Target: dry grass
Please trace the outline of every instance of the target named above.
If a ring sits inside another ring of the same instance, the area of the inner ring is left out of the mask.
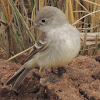
[[[93,55],[97,54],[98,50],[100,47],[100,6],[100,0],[0,0],[0,46],[3,50],[7,52],[8,56],[9,57],[10,57],[28,48],[33,45],[36,39],[36,35],[38,31],[35,28],[34,30],[30,32],[28,29],[29,29],[29,27],[33,25],[33,21],[35,17],[37,11],[43,7],[44,6],[48,5],[55,6],[61,9],[66,15],[70,23],[72,24],[80,30],[78,31],[85,33],[84,37],[82,34],[82,47],[80,53],[80,54],[85,55],[83,54]],[[93,35],[94,36],[87,35],[87,33],[92,33]],[[92,41],[91,39],[92,37]]]

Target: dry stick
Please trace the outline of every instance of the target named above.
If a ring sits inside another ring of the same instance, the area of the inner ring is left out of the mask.
[[[0,19],[0,23],[4,24],[6,27],[7,24],[4,20]]]
[[[86,10],[86,12],[90,13],[81,3],[77,0],[76,1],[77,3]],[[100,21],[95,15],[91,15],[92,17],[93,18],[94,18]]]
[[[84,40],[83,46],[84,46],[82,54],[86,53],[85,52],[86,47],[86,43],[87,33],[85,31]]]
[[[95,41],[95,38],[97,37],[88,37],[88,35],[86,41]],[[82,40],[84,40],[84,37],[81,37]],[[98,37],[99,42],[100,41],[100,37]]]
[[[82,0],[84,1],[95,5],[100,7],[100,4],[98,4],[88,0]]]
[[[98,36],[96,34],[95,43],[95,48],[96,46],[95,52],[97,55],[98,45]]]
[[[90,30],[94,28],[100,27],[100,25],[95,25],[97,26],[94,26],[90,28],[79,28],[77,29],[86,30]]]
[[[92,12],[82,17],[76,21],[73,25],[77,24],[78,22],[84,18],[97,12],[100,12],[100,10],[98,10],[93,12]]]
[[[9,61],[13,59],[26,52],[33,48],[33,46],[29,48],[13,56],[8,59],[7,61]]]
[[[9,26],[11,24],[15,15],[15,12],[12,12],[12,15],[9,22]],[[16,6],[18,2],[18,0],[16,0],[15,5]]]
[[[87,51],[90,49],[95,49],[97,47],[93,47],[91,48],[87,49],[89,48],[85,49]],[[82,52],[83,50],[79,50]]]
[[[87,38],[87,41],[95,41],[95,38]],[[100,40],[100,37],[98,37],[98,40]]]

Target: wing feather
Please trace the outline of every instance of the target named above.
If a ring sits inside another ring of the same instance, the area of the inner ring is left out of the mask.
[[[36,53],[41,52],[47,48],[50,42],[47,38],[45,34],[46,33],[42,33],[40,36],[39,38],[38,36],[38,39],[36,43],[34,45],[34,50],[31,52],[29,57],[28,60],[32,58],[33,58],[33,57]]]

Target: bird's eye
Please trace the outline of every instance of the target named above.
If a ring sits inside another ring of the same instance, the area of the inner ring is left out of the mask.
[[[44,23],[45,23],[45,19],[40,20]]]

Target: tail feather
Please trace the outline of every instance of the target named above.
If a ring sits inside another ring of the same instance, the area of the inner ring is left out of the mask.
[[[25,78],[26,78],[27,74],[32,70],[30,69],[25,68],[23,72],[21,73],[12,86],[14,90],[18,90],[17,89]]]
[[[21,67],[9,80],[4,84],[6,85],[10,85],[11,84],[14,90],[18,90],[17,89],[20,85],[27,75],[31,70],[32,69],[27,68],[25,66]]]
[[[21,68],[8,80],[5,84],[5,85],[9,85],[14,83],[16,80],[21,74],[25,69],[26,68]]]

